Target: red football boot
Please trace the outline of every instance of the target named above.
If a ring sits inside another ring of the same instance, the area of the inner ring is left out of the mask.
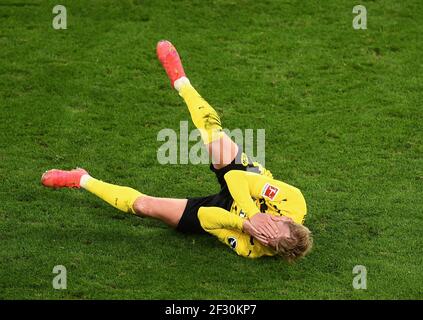
[[[69,171],[63,170],[54,169],[47,171],[43,174],[41,178],[41,182],[44,186],[52,188],[61,188],[65,187],[70,188],[80,188],[80,180],[83,175],[88,173],[87,171],[81,168],[77,168]]]
[[[171,86],[174,87],[174,82],[180,78],[186,76],[178,53],[175,47],[167,40],[163,40],[158,42],[156,50],[157,56],[165,70],[171,82]]]

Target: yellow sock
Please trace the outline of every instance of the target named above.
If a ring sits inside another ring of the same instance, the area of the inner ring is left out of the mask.
[[[179,93],[183,98],[188,107],[193,122],[195,126],[199,129],[204,143],[207,144],[213,141],[217,140],[221,138],[223,134],[220,118],[217,113],[200,95],[189,83],[187,83],[181,87]]]
[[[134,202],[138,197],[144,195],[136,190],[128,187],[120,186],[107,183],[104,182],[91,177],[89,177],[83,185],[83,188],[94,194],[116,208],[122,211],[129,213],[135,214],[133,207]]]

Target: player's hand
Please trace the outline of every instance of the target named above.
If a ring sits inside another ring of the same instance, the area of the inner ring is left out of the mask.
[[[268,245],[268,239],[263,235],[252,225],[250,220],[246,219],[245,219],[243,223],[243,230],[248,234],[252,236],[258,240],[261,243],[266,246]]]
[[[277,238],[279,234],[279,230],[277,226],[277,221],[276,217],[269,214],[263,213],[256,213],[251,219],[250,217],[250,221],[253,227],[257,230],[263,235],[268,238]]]

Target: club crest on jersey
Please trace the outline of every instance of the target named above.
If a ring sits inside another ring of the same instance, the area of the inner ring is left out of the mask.
[[[231,248],[234,249],[236,248],[237,244],[237,239],[233,237],[228,237],[228,242]]]
[[[267,183],[264,187],[262,191],[262,196],[263,196],[271,200],[275,200],[274,199],[280,190],[278,188]]]

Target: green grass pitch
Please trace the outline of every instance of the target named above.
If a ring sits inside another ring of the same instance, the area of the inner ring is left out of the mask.
[[[52,26],[54,1],[0,0],[0,299],[393,299],[422,298],[423,163],[422,158],[422,62],[423,2],[419,0],[401,1],[255,1],[251,0],[177,1],[136,0],[106,1],[61,1],[68,13],[67,30],[54,30]],[[308,257],[293,266],[273,258],[250,260],[239,257],[211,236],[189,236],[177,233],[159,222],[123,214],[82,190],[49,190],[40,185],[40,176],[46,169],[84,167],[98,178],[114,183],[131,186],[151,195],[179,197],[208,195],[219,190],[216,181],[206,165],[159,165],[156,156],[158,147],[157,134],[163,128],[179,129],[179,122],[190,118],[182,100],[170,87],[166,76],[155,56],[155,45],[159,39],[169,39],[177,46],[192,83],[220,114],[225,128],[266,129],[266,165],[276,177],[300,188],[306,197],[309,211],[305,224],[314,232],[315,248]],[[353,8],[357,3],[367,7],[367,30],[353,30]],[[354,265],[364,265],[367,269],[367,290],[355,290],[352,285]],[[53,290],[54,265],[67,266],[67,290]]]

